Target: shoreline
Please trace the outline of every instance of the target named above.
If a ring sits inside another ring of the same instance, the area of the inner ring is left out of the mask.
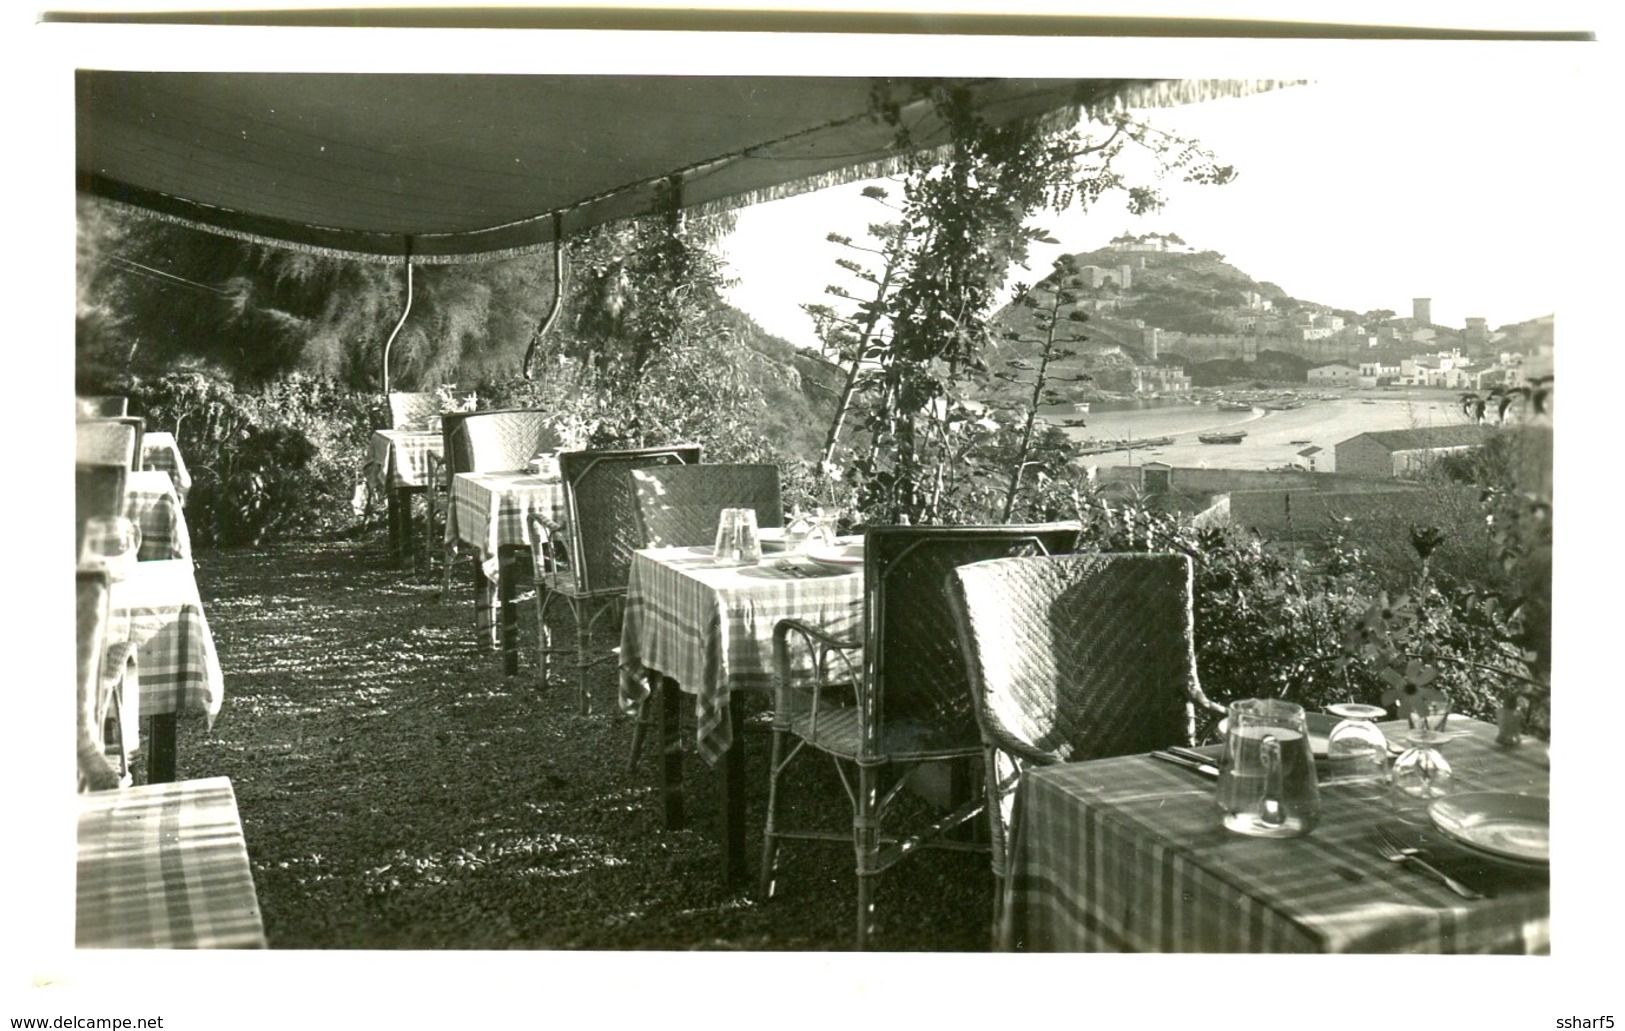
[[[1088,466],[1132,465],[1155,461],[1174,466],[1258,470],[1291,469],[1335,472],[1335,445],[1366,432],[1471,423],[1461,410],[1458,391],[1436,388],[1341,388],[1315,391],[1315,397],[1304,397],[1302,407],[1272,408],[1253,407],[1249,412],[1223,411],[1217,407],[1217,393],[1196,395],[1188,401],[1122,410],[1098,410],[1104,402],[1094,403],[1082,426],[1062,426],[1059,414],[1045,414],[1045,418],[1077,442],[1096,441],[1106,448],[1087,453]],[[1239,444],[1203,444],[1199,434],[1247,432]],[[1244,392],[1279,397],[1285,390]],[[1320,450],[1307,456],[1300,453],[1312,447]]]

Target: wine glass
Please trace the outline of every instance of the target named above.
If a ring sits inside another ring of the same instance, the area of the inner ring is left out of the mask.
[[[1353,703],[1329,705],[1326,711],[1341,718],[1328,734],[1327,759],[1332,777],[1345,782],[1381,780],[1388,774],[1388,741],[1375,720],[1386,715],[1386,710],[1376,706]]]
[[[1426,825],[1429,821],[1427,811],[1432,802],[1449,794],[1453,788],[1453,771],[1438,747],[1447,737],[1441,731],[1449,711],[1448,697],[1418,698],[1406,711],[1409,728],[1406,738],[1409,746],[1394,762],[1389,778],[1391,798],[1398,817],[1405,823]]]

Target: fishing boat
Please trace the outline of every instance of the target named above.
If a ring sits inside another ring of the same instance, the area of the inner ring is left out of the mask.
[[[1253,406],[1250,403],[1238,401],[1221,401],[1218,405],[1219,410],[1224,411],[1245,411],[1250,412]]]
[[[1205,444],[1239,444],[1246,435],[1246,431],[1233,431],[1229,432],[1218,432],[1198,434],[1199,441]]]

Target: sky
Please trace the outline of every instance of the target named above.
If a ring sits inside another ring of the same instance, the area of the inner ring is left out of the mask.
[[[1152,125],[1201,141],[1240,175],[1222,188],[1164,181],[1168,204],[1160,213],[1130,216],[1118,192],[1086,211],[1040,212],[1031,223],[1049,229],[1060,245],[1036,249],[1028,282],[1042,277],[1055,255],[1097,249],[1125,231],[1175,233],[1198,250],[1214,250],[1254,279],[1272,282],[1294,297],[1360,312],[1381,308],[1409,316],[1414,298],[1431,298],[1434,322],[1460,328],[1467,317],[1485,317],[1493,327],[1555,313],[1565,278],[1564,243],[1579,207],[1572,174],[1583,138],[1562,123],[1578,114],[1567,98],[1573,84],[1497,74],[1493,64],[1467,75],[1431,76],[1353,69],[1323,79],[1246,96],[1143,112]],[[885,213],[860,197],[861,182],[743,209],[724,247],[737,282],[730,299],[769,330],[799,345],[817,343],[800,304],[820,301],[824,286],[841,278],[831,263],[842,249],[823,240],[829,230],[854,235]]]

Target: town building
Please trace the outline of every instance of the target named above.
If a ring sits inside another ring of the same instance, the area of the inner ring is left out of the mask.
[[[1308,383],[1312,386],[1355,386],[1359,379],[1359,370],[1343,362],[1335,362],[1309,369],[1307,375]]]
[[[1426,428],[1367,432],[1336,444],[1334,450],[1335,467],[1340,474],[1379,478],[1410,478],[1418,475],[1440,456],[1463,452],[1482,445],[1489,430],[1478,425],[1452,425]]]

